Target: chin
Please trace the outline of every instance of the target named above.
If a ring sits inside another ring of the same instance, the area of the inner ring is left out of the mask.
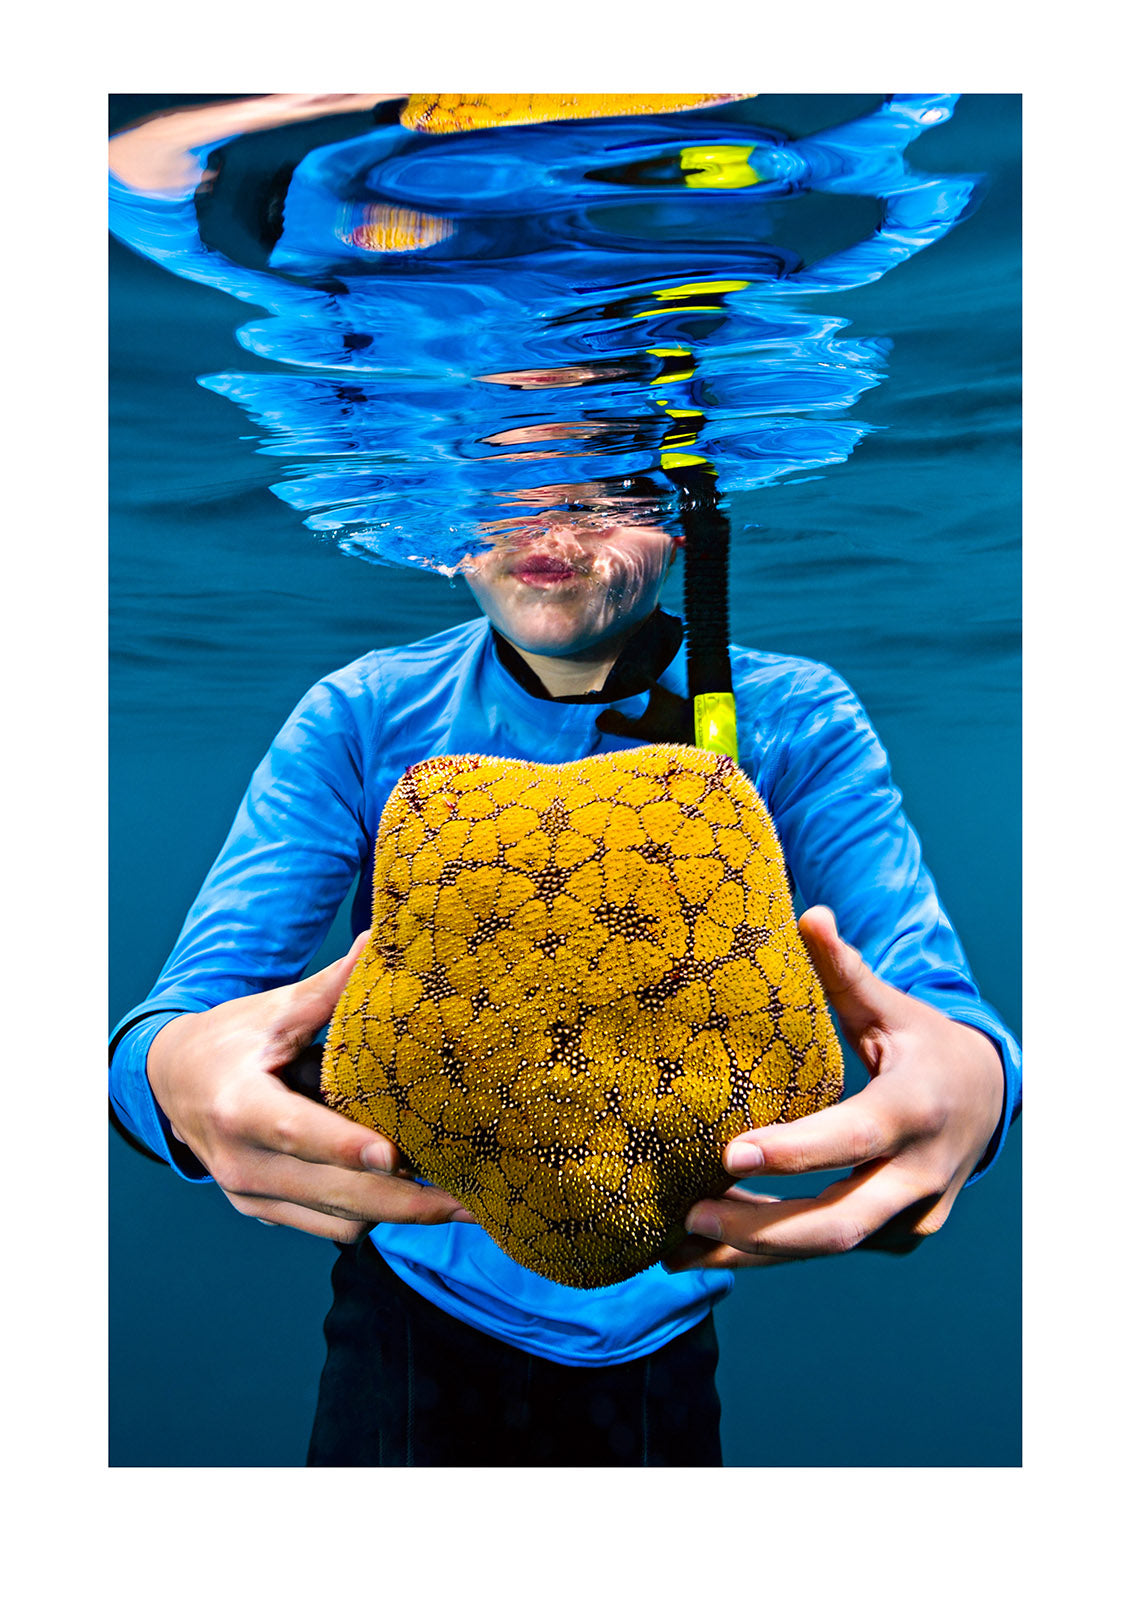
[[[570,627],[564,623],[560,626],[530,626],[518,621],[512,626],[508,618],[495,621],[496,627],[516,646],[535,654],[551,656],[565,656],[581,652],[599,643],[605,634],[585,626]]]
[[[593,594],[579,595],[577,591],[532,588],[516,593],[510,584],[485,581],[481,576],[467,576],[474,598],[495,628],[517,648],[546,657],[564,657],[597,650],[626,634],[646,618],[658,603],[658,593],[627,597],[604,594],[597,605]]]

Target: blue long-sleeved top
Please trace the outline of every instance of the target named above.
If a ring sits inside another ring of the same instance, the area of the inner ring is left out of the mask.
[[[538,699],[501,665],[488,624],[481,619],[407,647],[372,652],[322,680],[301,700],[253,776],[234,823],[149,997],[122,1020],[112,1040],[111,1097],[128,1128],[174,1166],[167,1128],[149,1089],[145,1058],[154,1036],[174,1013],[196,1011],[299,978],[356,877],[360,877],[351,913],[355,933],[369,924],[371,854],[385,801],[408,765],[440,753],[477,753],[563,762],[637,743],[597,730],[598,706]],[[991,1165],[1020,1102],[1020,1047],[977,990],[893,785],[885,753],[858,700],[839,676],[819,663],[735,647],[731,650],[742,763],[772,814],[794,882],[806,903],[831,905],[843,935],[884,979],[990,1036],[1001,1053],[1006,1091],[1001,1122],[978,1172]],[[646,1354],[700,1319],[733,1283],[732,1273],[716,1270],[667,1275],[659,1266],[604,1290],[577,1290],[553,1283],[512,1262],[478,1226],[380,1224],[372,1240],[402,1279],[444,1310],[519,1348],[571,1365],[611,1364]],[[682,647],[658,681],[686,695],[686,656]],[[645,695],[616,702],[630,717],[642,714]]]

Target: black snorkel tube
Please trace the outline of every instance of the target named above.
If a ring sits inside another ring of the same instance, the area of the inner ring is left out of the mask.
[[[705,457],[687,452],[687,447],[694,444],[705,420],[703,412],[692,408],[677,408],[661,401],[672,423],[661,443],[660,466],[679,492],[679,519],[684,538],[684,614],[689,696],[693,707],[695,746],[738,759],[737,726],[729,648],[729,567],[730,523],[719,502],[716,472]]]
[[[679,517],[684,536],[684,613],[689,695],[693,705],[695,745],[738,760],[736,713],[729,650],[729,607],[728,592],[730,524],[719,503],[716,472],[705,460],[664,469],[680,491]]]
[[[654,682],[650,687],[648,704],[642,716],[633,718],[612,706],[598,717],[599,730],[646,741],[687,743],[738,760],[737,724],[729,649],[729,567],[730,523],[720,503],[716,470],[703,456],[689,452],[706,420],[701,410],[660,400],[668,426],[661,440],[659,467],[678,492],[678,518],[684,541],[684,634],[687,652],[688,696],[686,700]],[[664,358],[667,370],[655,382],[679,381],[693,376],[690,352],[682,349],[649,351]]]

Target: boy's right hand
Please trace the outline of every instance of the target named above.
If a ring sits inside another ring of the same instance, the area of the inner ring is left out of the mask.
[[[278,1075],[328,1021],[366,939],[364,932],[342,960],[294,984],[225,1002],[208,1011],[181,1015],[162,1027],[149,1049],[147,1067],[151,1088],[178,1141],[189,1148],[239,1212],[265,1222],[283,1224],[343,1243],[354,1242],[379,1222],[437,1223],[474,1220],[453,1196],[438,1188],[421,1186],[405,1175],[400,1154],[388,1139],[288,1088]]]

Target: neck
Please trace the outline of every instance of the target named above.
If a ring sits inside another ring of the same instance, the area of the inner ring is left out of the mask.
[[[512,643],[512,647],[537,676],[549,694],[554,697],[585,694],[602,688],[608,675],[620,652],[620,646],[598,657],[552,657],[535,654]]]

